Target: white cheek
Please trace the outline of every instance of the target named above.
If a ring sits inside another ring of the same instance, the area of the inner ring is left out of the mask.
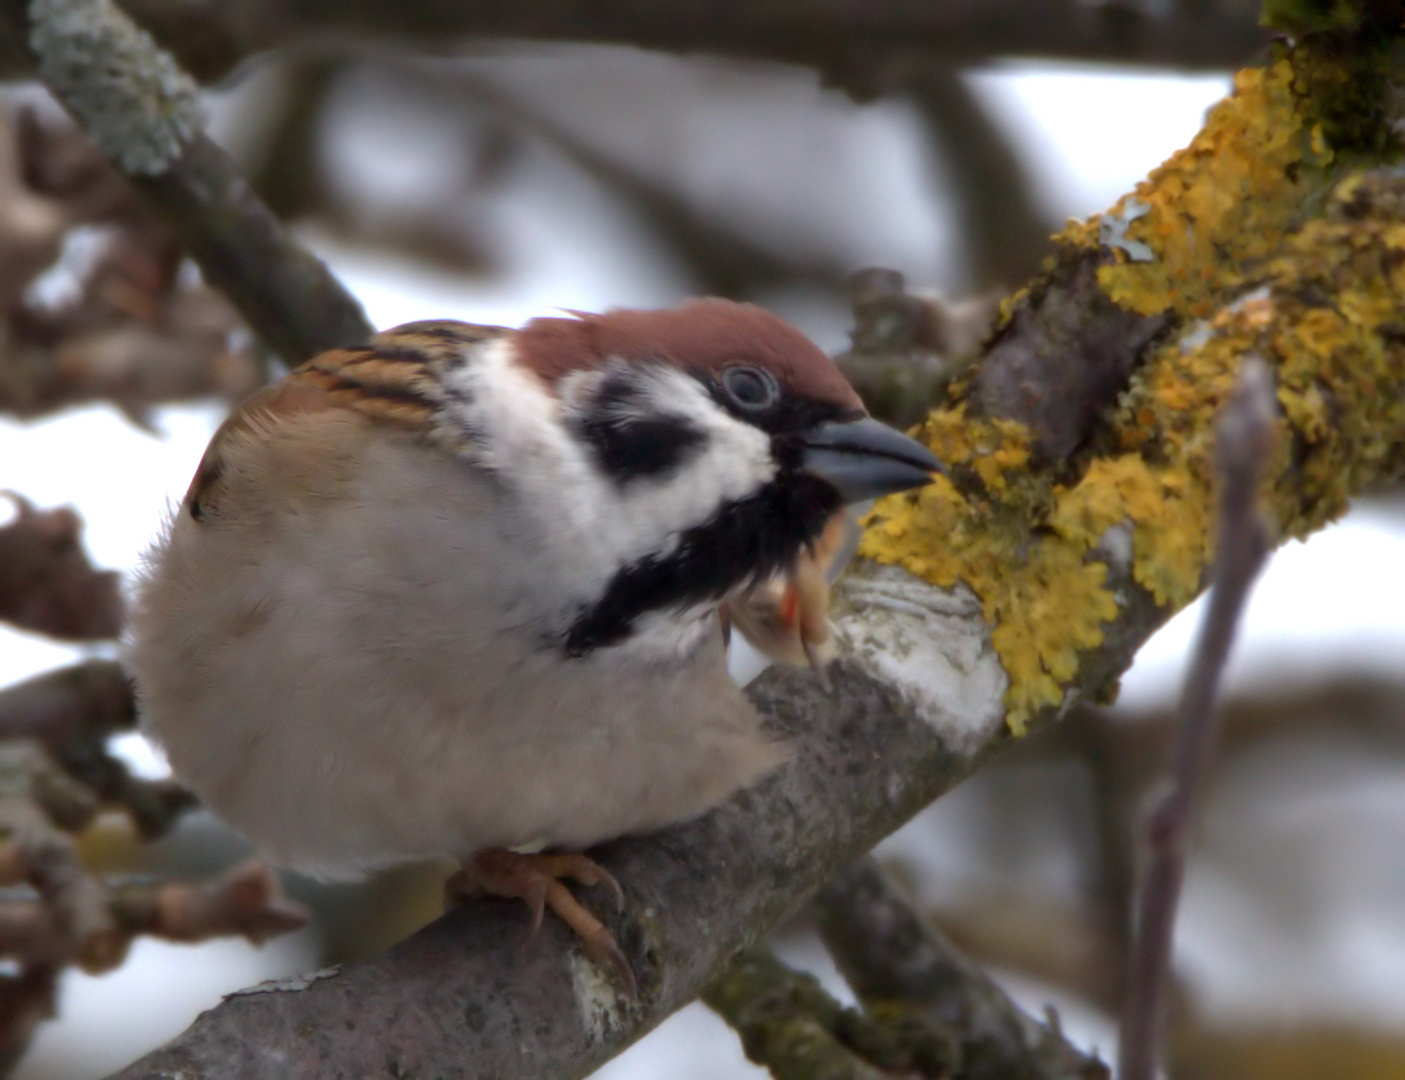
[[[716,408],[687,376],[677,376],[693,385],[681,387],[678,396],[669,399],[675,412],[686,416],[706,437],[705,448],[663,477],[642,479],[612,492],[624,533],[645,538],[660,554],[672,549],[680,533],[712,518],[724,504],[748,497],[769,482],[775,475],[768,434],[736,420]]]
[[[548,392],[534,376],[513,364],[509,344],[499,342],[484,350],[478,362],[451,374],[469,400],[462,408],[466,427],[483,433],[478,459],[511,483],[527,526],[541,543],[542,573],[564,605],[593,600],[620,568],[650,556],[663,557],[673,550],[681,533],[712,518],[724,503],[747,497],[775,476],[768,435],[720,410],[694,379],[674,369],[659,368],[653,408],[683,416],[706,435],[706,443],[678,469],[658,478],[642,478],[620,486],[600,469],[588,447],[579,442],[562,422],[562,412],[600,377],[598,372],[570,374],[558,386],[566,402]]]

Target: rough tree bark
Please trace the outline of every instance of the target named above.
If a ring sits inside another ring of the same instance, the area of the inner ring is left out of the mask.
[[[420,1075],[569,1078],[583,1076],[698,994],[729,960],[812,894],[827,878],[972,770],[1017,732],[1053,721],[1078,697],[1105,695],[1147,634],[1198,592],[1207,561],[1211,511],[1210,430],[1244,355],[1254,351],[1272,368],[1284,417],[1266,503],[1283,536],[1302,535],[1340,513],[1352,491],[1399,476],[1405,464],[1405,403],[1395,392],[1405,373],[1405,180],[1378,165],[1394,160],[1395,80],[1384,26],[1400,26],[1400,5],[1389,3],[1283,46],[1266,68],[1245,71],[1195,141],[1107,213],[1064,231],[1052,268],[1009,302],[983,357],[923,424],[922,435],[952,467],[952,479],[878,505],[855,567],[837,590],[834,620],[844,656],[827,691],[807,675],[768,673],[751,693],[796,756],[773,776],[697,822],[601,848],[599,858],[624,884],[628,907],[609,922],[640,979],[639,1001],[630,1003],[553,922],[525,949],[520,909],[489,900],[453,912],[377,958],[337,971],[232,997],[121,1077],[203,1077]]]

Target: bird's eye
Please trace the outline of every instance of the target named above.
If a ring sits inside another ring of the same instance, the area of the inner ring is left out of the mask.
[[[753,412],[763,411],[774,405],[780,397],[780,389],[774,377],[763,369],[747,366],[734,366],[724,370],[721,376],[721,384],[729,400],[740,409]]]

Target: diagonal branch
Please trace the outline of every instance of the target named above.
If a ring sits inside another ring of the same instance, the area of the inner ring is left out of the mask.
[[[373,332],[359,305],[318,260],[299,245],[257,197],[225,153],[204,134],[196,86],[174,62],[110,0],[5,0],[0,11],[12,38],[24,41],[42,80],[196,260],[208,282],[223,291],[276,353],[291,366],[327,348],[361,342]]]
[[[1043,1025],[1028,1017],[979,967],[960,955],[893,885],[875,859],[865,858],[835,876],[817,895],[821,936],[845,979],[868,1010],[882,1009],[885,1016],[906,1015],[944,1032],[961,1048],[962,1080],[1108,1080],[1108,1067],[1067,1043],[1055,1025]]]
[[[359,1075],[366,1061],[390,1062],[404,1075],[491,1074],[501,1079],[584,1076],[698,994],[745,945],[755,941],[837,870],[968,771],[974,762],[899,697],[856,664],[842,664],[827,695],[808,674],[763,676],[753,697],[797,750],[795,760],[755,790],[744,793],[701,820],[645,838],[620,841],[599,851],[600,861],[626,885],[627,913],[607,920],[640,980],[639,1003],[635,1007],[579,953],[563,927],[551,921],[524,947],[528,924],[519,905],[486,900],[458,909],[387,952],[295,991],[242,995],[205,1014],[186,1034],[121,1074],[130,1078],[185,1072],[210,1077],[276,1075]]]

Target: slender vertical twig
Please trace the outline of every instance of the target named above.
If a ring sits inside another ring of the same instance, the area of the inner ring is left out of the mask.
[[[1154,1077],[1164,1023],[1164,1002],[1174,923],[1184,875],[1186,842],[1220,732],[1214,700],[1245,599],[1270,547],[1270,530],[1258,506],[1257,493],[1272,453],[1276,402],[1272,373],[1262,360],[1250,356],[1243,365],[1237,385],[1217,424],[1216,465],[1220,485],[1218,535],[1213,571],[1213,586],[1182,694],[1171,788],[1153,812],[1148,825],[1149,864],[1137,896],[1134,935],[1121,1027],[1118,1080],[1150,1080]]]

